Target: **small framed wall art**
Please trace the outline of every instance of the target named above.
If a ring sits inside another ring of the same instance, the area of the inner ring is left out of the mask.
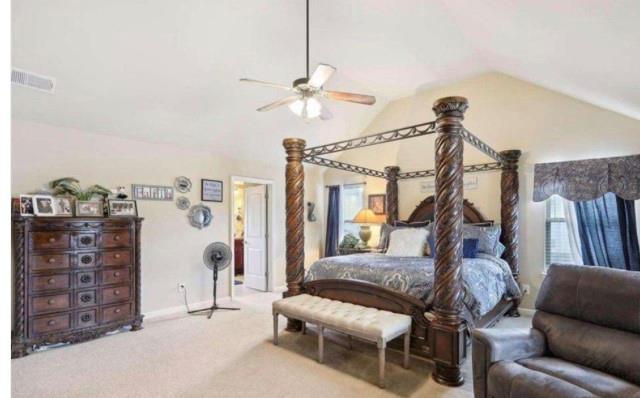
[[[102,201],[76,201],[76,217],[104,217],[104,209]]]
[[[174,188],[170,186],[142,185],[144,184],[132,184],[132,198],[138,200],[147,200],[170,201],[174,201]]]
[[[223,202],[223,181],[203,179],[201,181],[201,201],[219,202]]]
[[[137,217],[137,205],[135,200],[123,200],[120,199],[116,200],[108,200],[108,215],[111,217]]]
[[[386,214],[386,194],[373,194],[368,196],[368,207],[377,215],[382,215]]]
[[[36,216],[52,216],[56,215],[54,204],[54,199],[52,196],[44,195],[34,195],[33,200],[34,212]]]

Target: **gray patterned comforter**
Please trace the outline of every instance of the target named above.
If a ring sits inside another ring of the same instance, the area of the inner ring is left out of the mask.
[[[434,271],[433,258],[425,257],[397,257],[374,253],[368,253],[322,258],[311,265],[304,280],[309,281],[321,279],[353,279],[371,282],[386,288],[416,297],[424,301],[430,307],[433,300]],[[477,258],[463,260],[462,273],[464,292],[464,317],[473,326],[473,321],[490,311],[503,297],[520,297],[520,291],[507,263],[503,260],[486,254],[479,253]]]

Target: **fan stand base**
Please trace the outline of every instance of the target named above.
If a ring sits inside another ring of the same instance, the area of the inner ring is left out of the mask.
[[[222,307],[215,305],[212,306],[207,308],[189,311],[188,310],[188,314],[195,314],[205,312],[209,311],[208,312],[207,319],[210,319],[214,312],[214,311],[219,310],[240,310],[240,308]]]

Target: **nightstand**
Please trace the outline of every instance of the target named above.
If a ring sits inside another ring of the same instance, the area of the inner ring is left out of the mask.
[[[382,252],[379,249],[370,247],[365,248],[359,247],[361,248],[339,248],[338,251],[340,255],[358,254],[363,253],[378,253]]]

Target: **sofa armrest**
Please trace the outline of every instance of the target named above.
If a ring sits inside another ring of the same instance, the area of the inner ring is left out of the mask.
[[[543,356],[546,349],[546,340],[544,334],[540,331],[536,329],[475,329],[472,334],[472,353],[474,384],[474,392],[475,398],[485,398],[487,395],[487,377],[489,369],[493,363],[503,360],[515,360],[533,357]]]

